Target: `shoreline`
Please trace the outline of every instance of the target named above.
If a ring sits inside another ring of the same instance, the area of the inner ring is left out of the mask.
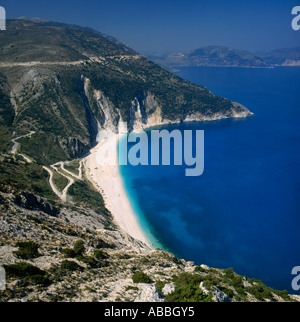
[[[125,190],[117,159],[114,165],[102,165],[99,161],[99,152],[104,151],[113,150],[117,151],[118,145],[121,135],[117,134],[112,134],[109,140],[99,142],[95,147],[90,150],[90,154],[84,158],[84,166],[85,164],[87,178],[91,181],[95,188],[102,196],[104,200],[106,208],[110,211],[114,219],[120,228],[126,232],[132,237],[146,244],[147,246],[152,248],[150,243],[146,237],[139,224],[135,213],[131,205]],[[118,158],[118,153],[116,153],[116,158]]]
[[[111,132],[108,139],[101,140],[95,147],[90,150],[88,155],[82,160],[86,171],[86,175],[88,179],[93,185],[96,190],[101,194],[104,200],[105,206],[111,213],[115,221],[120,228],[132,237],[142,242],[152,249],[154,249],[155,243],[149,238],[147,238],[147,233],[142,228],[138,221],[138,216],[130,203],[129,197],[126,192],[123,180],[120,171],[118,159],[118,144],[123,135],[128,133],[118,134]],[[202,117],[195,117],[195,119],[190,118],[183,121],[166,121],[153,125],[148,124],[143,128],[134,130],[134,132],[142,130],[148,130],[156,126],[196,122],[204,122],[232,118],[244,118],[254,115],[250,110],[248,115],[235,116],[231,117],[218,116],[214,118],[206,119]],[[111,160],[113,165],[104,165],[98,160],[106,151],[115,151],[114,160]],[[97,153],[102,149],[101,154]]]

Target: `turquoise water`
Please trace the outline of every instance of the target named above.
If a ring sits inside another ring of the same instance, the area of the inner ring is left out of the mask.
[[[185,166],[121,166],[121,173],[125,183],[127,193],[145,233],[154,246],[169,250],[179,257],[197,263],[222,268],[232,267],[237,273],[262,280],[269,286],[295,293],[291,288],[291,268],[300,265],[300,135],[299,127],[300,113],[300,103],[298,98],[300,86],[300,68],[253,69],[239,68],[221,68],[187,67],[179,70],[176,74],[195,83],[203,84],[216,94],[240,102],[254,112],[255,116],[244,119],[231,119],[209,122],[196,122],[160,127],[166,129],[188,129],[205,131],[205,169],[203,175],[198,177],[185,177]]]

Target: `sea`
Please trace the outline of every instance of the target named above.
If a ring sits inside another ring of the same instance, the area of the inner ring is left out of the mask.
[[[133,165],[120,166],[120,171],[127,195],[144,233],[154,248],[161,248],[169,251],[179,258],[192,261],[197,265],[205,264],[211,267],[220,268],[232,267],[236,273],[260,280],[268,286],[295,294],[300,294],[291,287],[293,267],[300,266],[300,74],[300,67],[279,67],[267,69],[206,67],[181,67],[174,74],[192,82],[203,85],[215,94],[243,104],[253,112],[254,116],[246,118],[201,122],[193,122],[157,127],[171,131],[178,128],[183,134],[185,130],[204,130],[204,171],[201,176],[193,177],[185,176],[186,165],[157,166]],[[150,128],[147,132],[150,140]],[[128,144],[128,151],[133,145]]]

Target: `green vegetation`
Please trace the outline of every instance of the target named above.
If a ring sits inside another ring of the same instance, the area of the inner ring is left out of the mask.
[[[173,281],[175,285],[175,291],[165,297],[165,302],[208,302],[212,301],[212,292],[217,288],[224,293],[233,301],[249,301],[249,296],[254,298],[259,301],[277,301],[276,296],[282,297],[285,301],[290,301],[292,300],[286,291],[278,291],[270,288],[263,284],[261,280],[250,279],[235,273],[232,268],[224,269],[203,269],[200,267],[196,267],[195,273],[189,273],[185,272],[173,277]],[[157,281],[156,286],[160,294],[167,281]],[[205,294],[199,287],[201,281],[204,288],[211,293]]]
[[[164,287],[166,283],[167,285],[168,281],[163,281],[159,280],[157,281],[156,281],[155,285],[158,292],[161,296],[163,295],[162,290]]]
[[[289,295],[288,294],[287,290],[275,290],[265,285],[264,284],[261,280],[247,278],[247,281],[253,285],[249,287],[246,287],[246,291],[255,296],[258,300],[263,301],[268,300],[272,301],[276,301],[274,295],[275,295],[279,296],[288,301],[292,301]]]
[[[263,284],[263,282],[259,280],[247,278],[239,275],[234,272],[233,268],[229,268],[220,270],[216,270],[211,269],[205,272],[205,270],[197,276],[200,276],[203,282],[203,286],[207,289],[212,289],[216,287],[226,294],[229,298],[234,299],[238,301],[248,301],[248,296],[250,295],[254,297],[259,301],[276,301],[275,295],[279,296],[286,300],[290,301],[291,299],[286,291],[281,291],[275,290]]]
[[[79,164],[81,160],[82,159],[76,159],[71,161],[70,161],[64,164],[64,168],[72,173],[76,174],[74,175],[79,175]]]
[[[135,284],[136,283],[146,283],[148,284],[152,282],[150,277],[146,274],[143,272],[138,272],[136,273],[132,276],[132,279]]]
[[[64,260],[61,264],[61,268],[66,270],[69,271],[73,272],[78,270],[82,270],[83,268],[83,267],[79,265],[74,261]]]
[[[17,242],[15,246],[19,248],[18,250],[14,252],[17,257],[24,259],[32,259],[40,256],[39,252],[38,251],[38,246],[35,242],[31,241],[27,241],[29,242]]]
[[[33,221],[38,224],[42,224],[42,221],[36,217],[32,216],[33,215],[28,215],[29,218]],[[16,198],[18,196],[17,194]]]
[[[22,262],[16,264],[6,265],[4,266],[7,276],[10,277],[20,278],[24,279],[24,282],[28,284],[39,284],[43,286],[46,286],[50,284],[50,280],[47,273],[39,268],[28,263]]]
[[[70,248],[65,248],[61,250],[62,254],[64,254],[66,258],[74,258],[76,255],[74,250]]]
[[[88,267],[95,268],[99,268],[101,267],[101,263],[94,258],[95,257],[89,256],[81,256],[83,257],[78,257],[79,260],[88,265],[90,266]]]
[[[0,73],[0,103],[1,101],[0,108],[0,128],[3,127],[11,127],[15,116],[15,112],[10,100],[10,87],[8,83],[7,78],[4,74]],[[2,141],[1,139],[0,142]],[[0,146],[1,148],[1,143]]]
[[[85,249],[84,242],[81,240],[79,240],[74,243],[74,247],[73,249],[76,257],[77,256],[82,256],[85,251]]]
[[[85,253],[85,249],[84,242],[81,240],[77,240],[74,244],[73,249],[69,248],[62,249],[61,252],[66,256],[70,258],[74,258],[79,256],[83,256],[84,251]]]
[[[65,188],[69,181],[68,180],[68,179],[60,174],[55,170],[53,170],[53,180],[54,184],[58,189],[58,190],[62,191]]]
[[[0,163],[0,174],[1,172],[0,183],[2,184],[11,186],[21,190],[33,191],[53,201],[57,199],[56,195],[53,192],[48,182],[48,173],[40,166],[34,163],[27,163],[17,156],[13,157],[6,156]]]
[[[132,286],[127,286],[125,290],[126,292],[131,290],[136,291],[140,290],[139,289],[138,287]]]
[[[207,295],[203,293],[199,286],[202,280],[201,276],[196,274],[186,273],[182,273],[174,278],[175,289],[176,290],[169,294],[165,298],[165,302],[211,302],[211,295]]]
[[[108,254],[102,250],[96,249],[95,251],[94,249],[94,254],[95,258],[99,260],[106,259],[108,258]]]
[[[197,272],[205,272],[205,268],[204,270],[201,266],[196,266],[194,271]]]
[[[199,287],[199,285],[185,285],[175,289],[175,291],[165,297],[165,302],[212,302],[211,297],[212,296],[206,295],[205,295]]]
[[[96,256],[98,255],[100,257],[100,251],[102,254],[102,259],[106,258],[105,253],[100,250],[95,250],[94,252],[95,256],[96,257],[88,256],[84,256],[85,250],[84,242],[81,240],[77,240],[74,244],[73,249],[69,248],[65,248],[61,250],[62,254],[63,254],[68,258],[75,258],[80,261],[88,265],[92,268],[97,268],[101,267],[101,262],[99,262],[99,258]],[[97,254],[97,255],[96,255],[96,251],[97,251]]]
[[[35,160],[38,164],[45,165],[49,165],[61,160],[66,160],[69,158],[65,151],[62,148],[59,142],[58,138],[50,133],[46,134],[47,133],[35,133],[31,138],[27,137],[19,139],[18,141],[21,145],[21,152],[29,156]]]
[[[11,131],[8,127],[2,126],[0,126],[0,152],[4,153],[8,153],[11,148],[12,148],[13,144],[11,141],[12,137]]]
[[[101,213],[111,218],[111,216],[110,212],[106,209],[102,195],[94,189],[91,183],[87,181],[76,181],[69,189],[68,193],[72,198],[75,203],[80,203],[85,204],[96,211]]]

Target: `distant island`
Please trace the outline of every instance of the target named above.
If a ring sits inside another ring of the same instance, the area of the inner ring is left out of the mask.
[[[207,46],[185,53],[170,53],[165,55],[157,56],[149,55],[148,58],[158,64],[166,68],[170,68],[186,66],[196,66],[219,67],[238,67],[261,68],[271,68],[277,66],[300,66],[300,47],[278,49],[270,51],[262,51],[253,53],[245,50],[235,49],[223,46]]]

